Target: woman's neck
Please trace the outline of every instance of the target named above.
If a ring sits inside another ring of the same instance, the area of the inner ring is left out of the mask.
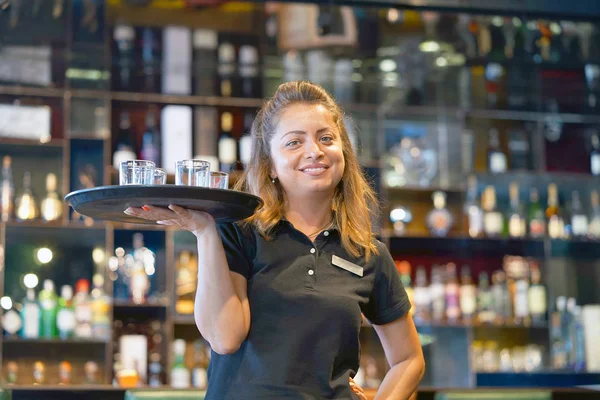
[[[316,204],[313,202],[290,202],[285,213],[286,219],[297,229],[308,235],[332,222],[332,203],[328,202],[321,204]]]

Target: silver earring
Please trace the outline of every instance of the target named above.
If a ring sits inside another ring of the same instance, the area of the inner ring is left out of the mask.
[[[271,179],[272,183],[275,183],[275,178],[273,178]]]

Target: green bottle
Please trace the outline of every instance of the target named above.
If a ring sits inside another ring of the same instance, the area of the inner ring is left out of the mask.
[[[55,292],[55,288],[54,283],[50,280],[44,280],[44,289],[39,292],[39,302],[41,310],[41,317],[40,336],[41,338],[52,339],[57,337],[57,327],[56,322],[58,297]]]

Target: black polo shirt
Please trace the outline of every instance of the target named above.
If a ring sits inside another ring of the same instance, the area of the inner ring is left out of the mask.
[[[244,227],[231,223],[218,225],[230,269],[248,279],[248,295],[251,313],[251,324],[248,337],[235,354],[221,355],[213,352],[208,371],[208,400],[225,399],[357,399],[349,387],[349,377],[354,375],[359,367],[361,312],[374,324],[386,324],[403,316],[410,310],[410,304],[390,253],[382,242],[376,242],[380,254],[372,256],[367,264],[364,259],[351,257],[342,247],[338,231],[334,228],[320,233],[314,242],[286,221],[282,221],[276,226],[271,240],[267,241],[252,227]]]

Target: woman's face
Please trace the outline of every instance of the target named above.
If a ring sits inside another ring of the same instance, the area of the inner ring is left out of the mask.
[[[321,105],[311,105],[298,103],[287,107],[280,116],[273,136],[270,142],[271,158],[273,166],[271,176],[278,179],[288,196],[295,197],[320,193],[332,196],[343,175],[345,164],[340,133],[329,111]]]

